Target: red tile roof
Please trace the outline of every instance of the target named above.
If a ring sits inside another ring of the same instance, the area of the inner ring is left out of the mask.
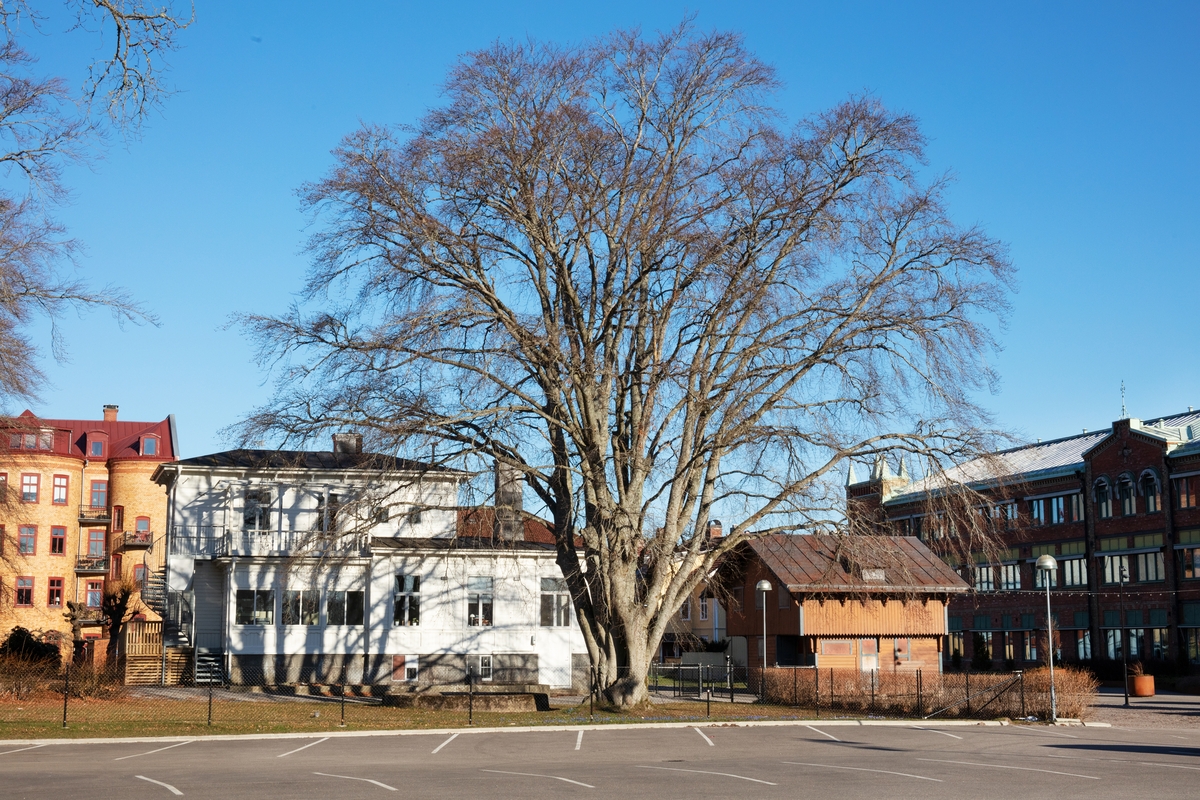
[[[483,507],[463,508],[458,509],[458,536],[474,538],[492,538],[495,520],[495,509],[492,505]],[[545,544],[555,544],[555,538],[552,525],[548,522],[531,514],[522,511],[524,518],[524,541]]]

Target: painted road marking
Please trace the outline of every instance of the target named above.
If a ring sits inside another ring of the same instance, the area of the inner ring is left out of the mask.
[[[971,762],[918,758],[919,761],[979,766],[984,767],[1037,772],[1090,779],[1099,780],[1100,778],[1094,776],[1023,767],[989,764],[978,762]]]
[[[39,748],[46,746],[45,744],[38,744],[32,746],[21,748],[0,753],[0,755],[8,755],[6,754],[21,752]]]
[[[706,741],[709,746],[715,746],[714,742],[702,731],[698,727],[693,729]]]
[[[831,740],[840,742],[841,740],[829,734],[814,727],[806,725],[805,727],[809,728],[811,730],[829,738]]]
[[[1036,735],[1043,735],[1056,736],[1066,738],[1078,739],[1078,736],[1057,732],[1038,730],[1032,730],[1019,726],[1008,726],[1011,730],[1020,731]]]
[[[1159,763],[1149,762],[1133,762],[1144,765],[1178,768],[1190,770],[1200,770],[1200,767],[1195,767],[1176,764]]]
[[[277,756],[277,758],[282,758],[316,745],[328,740],[330,737],[323,738]]]
[[[943,731],[935,729],[919,727],[920,726],[912,726],[917,730],[932,732],[936,733],[960,740],[964,737],[959,736]]]
[[[182,797],[183,793],[175,787],[169,784],[140,775],[135,775],[134,777],[166,788],[175,795]]]
[[[331,777],[361,781],[373,784],[389,791],[397,791],[396,788],[374,780],[350,776],[338,775],[318,772],[314,772],[313,774],[327,777]]]
[[[729,777],[774,786],[779,784],[767,781],[729,773],[710,771],[654,766],[637,765],[638,768],[642,768],[702,774]]]
[[[578,734],[574,750],[580,751],[583,739],[584,731],[580,730]]]
[[[860,771],[901,776],[930,781],[939,782],[944,782],[940,779],[905,773],[882,770],[863,768],[799,762],[783,761],[784,764],[798,765],[834,769]]]
[[[486,769],[482,769],[481,771],[490,773],[520,776],[549,778],[569,783],[587,788],[594,789],[595,786],[558,776],[532,773],[514,772]]]
[[[443,748],[459,736],[459,733],[454,733],[446,740],[436,748],[432,752],[432,754],[436,754]]]
[[[116,758],[115,760],[123,760],[135,757],[152,754],[160,752],[190,743],[195,740],[187,740],[175,744],[142,753],[134,754]]]

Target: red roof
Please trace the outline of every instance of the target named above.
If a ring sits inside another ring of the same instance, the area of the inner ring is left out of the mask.
[[[492,538],[494,529],[495,509],[492,505],[483,507],[463,508],[458,509],[458,536],[474,538]],[[556,540],[550,523],[526,512],[521,512],[524,518],[524,541],[546,544],[554,544]]]
[[[8,421],[9,430],[35,431],[49,428],[55,431],[53,453],[81,458],[89,458],[86,447],[89,434],[103,434],[107,441],[103,460],[142,459],[155,462],[172,461],[177,457],[171,416],[159,422],[146,422],[119,420],[67,420],[40,418],[27,409],[21,415]],[[144,436],[157,436],[159,442],[155,455],[143,455],[140,448]],[[0,448],[9,444],[6,439],[0,442]]]

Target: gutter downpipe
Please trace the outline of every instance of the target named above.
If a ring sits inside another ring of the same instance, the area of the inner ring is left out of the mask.
[[[165,638],[165,629],[166,615],[169,611],[170,577],[169,567],[173,538],[177,486],[180,475],[180,469],[177,465],[174,470],[176,479],[172,480],[168,496],[167,528],[163,564],[164,564],[163,607],[164,614],[160,623],[161,665],[160,670],[160,685],[166,686],[166,666],[167,658]]]

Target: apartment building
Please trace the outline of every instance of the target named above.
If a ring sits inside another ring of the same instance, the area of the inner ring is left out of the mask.
[[[176,457],[177,441],[173,416],[155,423],[119,420],[117,405],[105,405],[100,420],[41,419],[28,410],[6,421],[0,436],[0,588],[0,637],[16,626],[71,637],[71,627],[62,614],[70,600],[98,612],[106,581],[120,576],[143,582],[146,576],[161,567],[165,553],[166,492],[149,479],[159,465]],[[92,629],[87,636],[99,637],[99,629]]]

